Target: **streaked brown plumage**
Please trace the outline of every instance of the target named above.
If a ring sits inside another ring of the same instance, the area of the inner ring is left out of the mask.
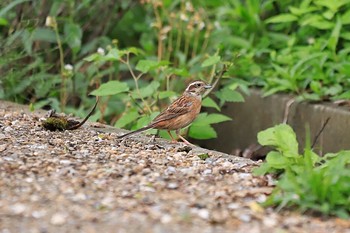
[[[212,88],[202,81],[195,81],[190,83],[182,95],[171,104],[170,103],[169,107],[162,112],[148,125],[144,127],[134,131],[125,134],[118,137],[120,139],[136,133],[137,133],[153,128],[153,129],[166,130],[174,142],[175,140],[170,132],[171,130],[175,130],[178,137],[186,143],[191,144],[179,134],[181,129],[191,124],[200,112],[201,107],[202,95],[206,89]]]

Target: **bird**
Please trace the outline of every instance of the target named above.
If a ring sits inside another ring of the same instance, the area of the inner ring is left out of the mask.
[[[121,139],[134,134],[142,132],[146,130],[151,129],[166,130],[170,136],[173,142],[177,142],[174,138],[170,131],[175,130],[177,136],[186,144],[192,144],[180,135],[180,130],[186,127],[192,123],[196,118],[200,112],[201,108],[202,99],[202,95],[206,90],[211,88],[211,86],[202,81],[194,81],[189,84],[181,96],[174,101],[163,111],[152,120],[148,125],[144,127],[119,136],[116,138]]]

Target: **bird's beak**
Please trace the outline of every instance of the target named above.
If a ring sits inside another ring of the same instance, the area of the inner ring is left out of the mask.
[[[205,89],[209,89],[213,87],[210,85],[205,85],[204,87]]]

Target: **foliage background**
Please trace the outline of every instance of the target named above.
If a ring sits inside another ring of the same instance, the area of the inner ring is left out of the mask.
[[[31,103],[36,108],[51,108],[80,116],[84,116],[95,100],[87,95],[108,81],[116,81],[107,85],[119,90],[108,94],[99,92],[103,97],[98,111],[92,119],[131,129],[142,127],[172,100],[182,92],[188,82],[199,78],[214,83],[214,73],[222,68],[222,64],[228,61],[234,64],[216,87],[216,94],[205,99],[204,106],[218,109],[227,101],[243,101],[242,96],[235,90],[239,88],[248,94],[248,86],[262,87],[267,95],[277,92],[295,92],[300,99],[319,100],[350,99],[349,27],[350,21],[350,0],[333,1],[319,0],[276,1],[272,0],[227,0],[191,1],[121,0],[117,1],[103,0],[58,0],[52,1],[6,0],[1,2],[0,19],[0,69],[1,73],[0,98],[23,103]],[[190,136],[197,138],[214,138],[216,134],[211,124],[231,119],[220,114],[212,115],[209,121],[205,121],[207,113],[203,113],[190,130]],[[207,130],[200,135],[196,129],[203,127]]]

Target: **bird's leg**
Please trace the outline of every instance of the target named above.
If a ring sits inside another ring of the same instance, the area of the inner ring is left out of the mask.
[[[170,131],[168,129],[167,132],[170,136],[172,140],[173,143],[177,142],[173,137]]]
[[[192,144],[185,139],[185,138],[180,135],[180,130],[176,130],[176,134],[185,144],[190,145],[194,145]]]

